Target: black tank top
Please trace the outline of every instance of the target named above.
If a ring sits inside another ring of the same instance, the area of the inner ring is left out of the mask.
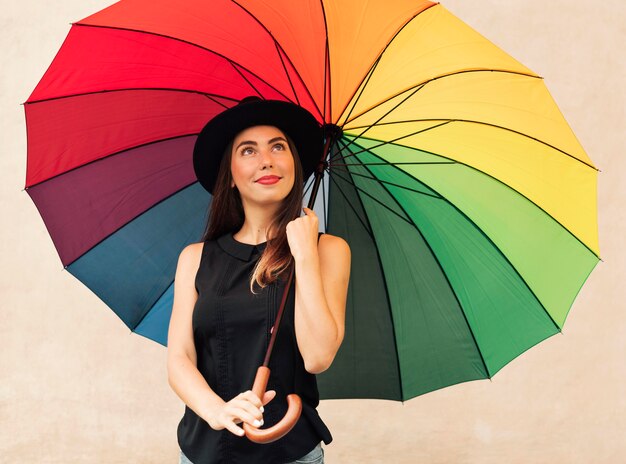
[[[194,307],[192,319],[193,334],[197,355],[197,367],[209,385],[225,402],[242,392],[251,389],[258,367],[262,365],[286,282],[286,277],[261,289],[255,284],[256,296],[249,291],[250,276],[267,242],[256,245],[245,244],[234,239],[233,233],[228,233],[216,239],[204,242],[199,268],[195,280],[198,298]],[[195,464],[278,464],[294,461],[310,452],[321,440],[327,445],[333,440],[330,432],[318,414],[319,395],[315,375],[307,372],[296,342],[294,321],[295,280],[290,289],[269,365],[271,372],[267,390],[276,390],[276,397],[263,407],[264,428],[274,425],[283,417],[287,409],[286,395],[296,392],[302,399],[302,414],[293,429],[281,439],[269,444],[257,444],[244,437],[239,437],[226,429],[216,431],[187,406],[177,429],[178,443],[184,454]]]

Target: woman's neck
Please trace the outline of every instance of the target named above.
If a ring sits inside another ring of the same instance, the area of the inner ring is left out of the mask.
[[[262,243],[268,240],[267,233],[274,216],[266,210],[259,208],[244,208],[245,214],[245,219],[243,224],[239,231],[236,232],[232,235],[235,239],[243,243],[254,244]]]

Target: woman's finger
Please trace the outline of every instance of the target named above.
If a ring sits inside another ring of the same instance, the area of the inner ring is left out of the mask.
[[[270,402],[276,395],[276,391],[274,390],[269,390],[265,392],[263,399],[263,403],[264,405]]]
[[[254,409],[248,409],[251,408],[255,408],[254,406],[249,403],[245,404],[240,407],[233,408],[230,413],[235,417],[242,420],[247,423],[253,426],[258,427],[262,425],[262,417],[257,408],[256,410],[260,417],[260,418],[255,417],[256,414],[253,413]]]
[[[252,409],[248,408],[249,411],[259,419],[262,419],[263,408],[263,404],[256,394],[250,390],[242,394],[245,399],[252,405]]]
[[[243,436],[245,432],[244,431],[244,430],[236,425],[232,422],[227,422],[225,425],[227,429],[228,430],[232,433],[238,436]]]
[[[255,393],[250,390],[247,391],[242,393],[243,397],[247,399],[254,405],[258,407],[262,406],[261,400],[258,397]]]
[[[247,414],[246,417],[249,417],[249,420],[245,420],[256,427],[260,426],[253,421],[263,421],[263,415],[261,412],[261,410],[251,403],[246,402],[241,405],[243,411]]]

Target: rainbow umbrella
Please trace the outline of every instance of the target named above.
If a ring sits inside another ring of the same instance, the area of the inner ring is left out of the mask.
[[[25,105],[28,135],[27,191],[39,210],[65,268],[100,297],[132,331],[165,345],[173,295],[173,281],[178,254],[185,245],[199,240],[212,197],[197,183],[192,170],[192,147],[204,122],[248,95],[292,101],[310,110],[326,128],[342,130],[330,149],[315,205],[324,230],[345,238],[352,248],[352,265],[344,342],[331,368],[318,376],[321,398],[363,397],[404,400],[448,385],[490,377],[524,351],[561,330],[576,295],[599,260],[596,201],[597,170],[566,123],[541,78],[456,18],[439,4],[426,1],[270,0],[123,0],[72,25],[68,37]]]

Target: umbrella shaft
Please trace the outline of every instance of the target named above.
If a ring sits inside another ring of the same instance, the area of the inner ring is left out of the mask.
[[[269,367],[269,362],[277,334],[279,329],[286,300],[289,291],[292,284],[295,265],[292,258],[291,268],[290,272],[281,301],[280,307],[272,329],[272,333],[263,364],[264,367]],[[328,155],[330,147],[334,140],[332,136],[326,137],[326,139],[322,158],[319,163],[315,173],[315,179],[308,205],[308,209],[313,209],[314,204],[324,170],[327,164],[326,159]]]

